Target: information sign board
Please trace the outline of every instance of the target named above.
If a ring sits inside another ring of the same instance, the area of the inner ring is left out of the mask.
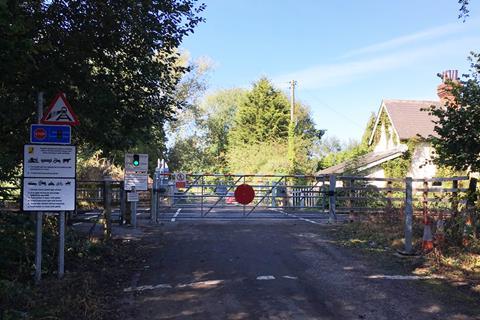
[[[67,145],[38,145],[28,144],[24,146],[24,162],[23,169],[24,177],[40,177],[38,178],[49,177],[76,178],[76,146]]]
[[[133,187],[137,190],[145,191],[148,190],[148,177],[147,173],[142,171],[143,172],[125,172],[124,181],[124,190],[130,191]]]
[[[124,186],[124,190],[130,191],[133,187],[137,190],[144,191],[148,190],[148,154],[136,154],[126,153],[125,156],[125,163]]]
[[[139,194],[136,192],[128,192],[127,195],[127,202],[138,202],[139,200]]]
[[[23,178],[23,211],[75,211],[75,178]]]

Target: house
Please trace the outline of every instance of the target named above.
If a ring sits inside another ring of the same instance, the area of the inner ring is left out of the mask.
[[[392,175],[386,172],[388,162],[398,158],[403,159],[404,163],[408,163],[403,174],[415,178],[430,178],[436,175],[437,168],[432,162],[433,148],[427,139],[431,135],[435,135],[434,128],[434,117],[424,110],[434,106],[440,107],[445,105],[447,101],[451,101],[452,98],[445,83],[447,79],[457,79],[457,70],[444,71],[444,82],[438,86],[437,92],[439,96],[439,101],[417,100],[402,100],[384,99],[381,103],[368,143],[372,152],[343,163],[321,170],[318,174],[356,174],[369,177],[383,178]]]

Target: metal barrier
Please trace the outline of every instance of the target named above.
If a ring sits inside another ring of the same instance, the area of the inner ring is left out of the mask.
[[[158,206],[159,210],[170,208],[200,208],[201,216],[207,216],[214,208],[241,208],[246,216],[259,209],[279,208],[286,209],[314,209],[322,212],[326,211],[326,192],[328,185],[327,176],[289,175],[241,175],[219,174],[193,174],[187,175],[187,183],[185,188],[177,189],[169,174],[163,174],[160,178],[163,183],[153,182],[157,186],[154,193],[158,198]],[[240,184],[249,184],[255,192],[254,200],[248,205],[238,205],[234,199],[234,191]]]

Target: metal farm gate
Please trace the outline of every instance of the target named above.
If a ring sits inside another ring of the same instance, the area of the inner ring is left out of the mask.
[[[183,218],[200,218],[204,217],[213,218],[238,218],[247,217],[264,218],[281,217],[285,218],[294,213],[309,217],[322,218],[326,217],[329,210],[328,199],[329,182],[327,176],[287,175],[256,175],[226,174],[186,174],[186,183],[183,188],[176,188],[173,175],[165,174],[159,174],[155,176],[152,200],[152,215],[154,219],[175,219],[179,214]],[[243,205],[236,202],[234,193],[238,186],[245,184],[251,186],[254,192],[253,200],[249,204]]]

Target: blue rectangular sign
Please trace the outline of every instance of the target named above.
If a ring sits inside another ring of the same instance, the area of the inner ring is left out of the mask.
[[[71,144],[71,127],[67,125],[52,125],[36,124],[32,124],[30,132],[30,143],[38,143],[61,144]]]

